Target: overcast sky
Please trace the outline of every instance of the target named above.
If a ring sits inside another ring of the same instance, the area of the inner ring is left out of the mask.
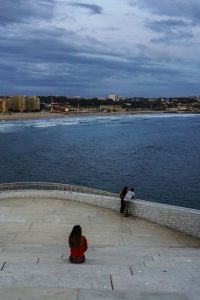
[[[105,96],[112,93],[127,96],[159,96],[200,95],[200,0],[79,0],[75,1],[57,0],[0,0],[0,95],[7,95],[23,94],[28,95],[60,95]]]

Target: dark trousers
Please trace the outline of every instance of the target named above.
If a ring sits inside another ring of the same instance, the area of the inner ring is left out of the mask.
[[[120,213],[123,213],[124,211],[125,206],[125,202],[126,201],[122,200],[121,201]]]
[[[85,256],[84,255],[80,257],[72,257],[70,254],[69,260],[73,263],[81,263],[85,262]]]
[[[128,215],[128,210],[130,205],[130,201],[125,201],[124,215],[124,217],[128,217],[129,213]]]

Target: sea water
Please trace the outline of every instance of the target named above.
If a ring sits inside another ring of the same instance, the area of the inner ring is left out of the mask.
[[[152,201],[193,208],[200,209],[200,114],[130,114],[128,115],[110,115],[68,116],[61,118],[40,119],[9,121],[0,121],[0,183],[10,182],[31,181],[58,182],[78,185],[100,189],[117,193],[125,186],[134,187],[137,198]]]

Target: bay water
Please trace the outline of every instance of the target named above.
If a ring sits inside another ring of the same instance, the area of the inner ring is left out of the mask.
[[[125,186],[135,187],[136,198],[186,207],[200,209],[200,114],[131,114],[129,115],[96,115],[68,116],[61,118],[40,119],[7,121],[0,121],[0,183],[27,181],[59,182],[78,185],[100,189],[117,193]]]

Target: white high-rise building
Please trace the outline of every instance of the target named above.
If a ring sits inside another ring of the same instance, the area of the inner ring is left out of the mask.
[[[111,94],[107,97],[110,99],[114,101],[117,101],[118,100],[118,96],[114,94]]]

